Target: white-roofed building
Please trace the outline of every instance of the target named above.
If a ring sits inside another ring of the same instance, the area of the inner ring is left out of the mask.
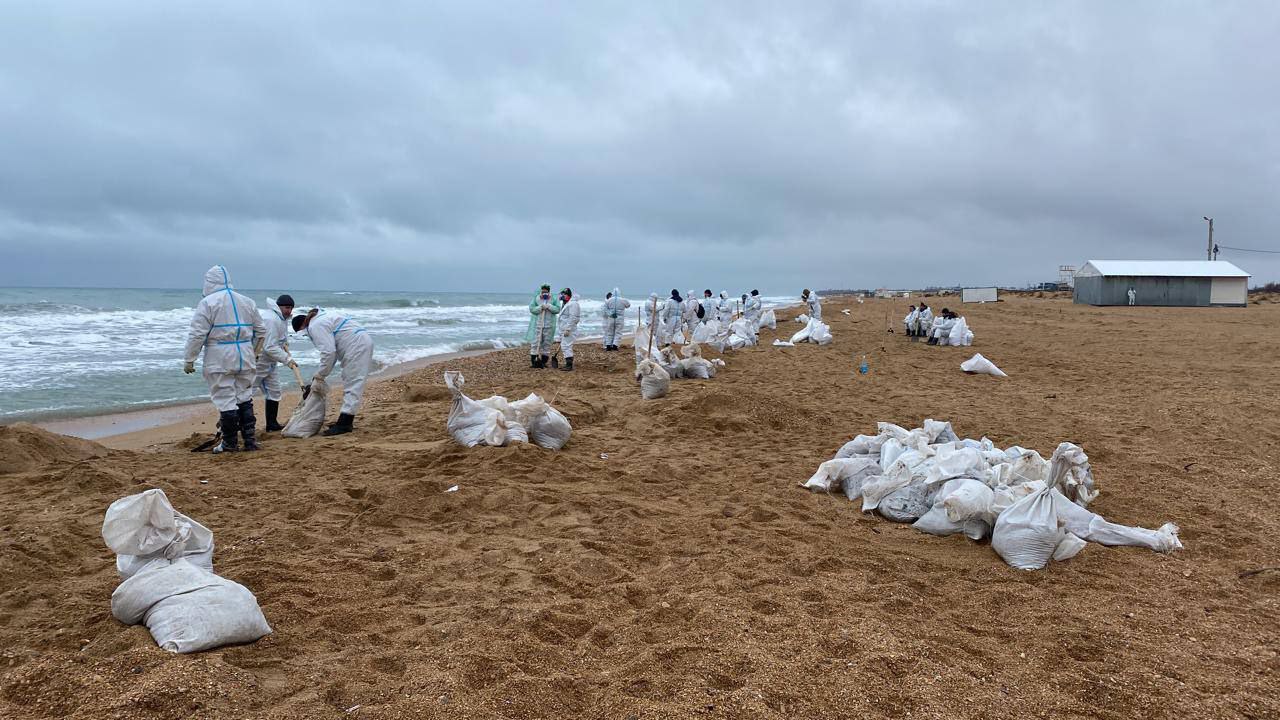
[[[1090,260],[1075,273],[1074,302],[1099,306],[1114,305],[1179,306],[1221,306],[1246,307],[1247,301],[1249,274],[1227,261],[1152,261]]]

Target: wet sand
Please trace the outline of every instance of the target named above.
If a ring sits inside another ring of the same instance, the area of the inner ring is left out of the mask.
[[[293,441],[270,437],[261,453],[222,457],[187,452],[183,443],[62,461],[0,479],[0,717],[280,718],[559,717],[1263,718],[1280,716],[1280,527],[1280,432],[1274,420],[1280,388],[1277,304],[1238,309],[1090,308],[1059,299],[1017,298],[963,309],[978,337],[974,348],[934,348],[885,332],[886,316],[896,329],[908,301],[827,302],[835,343],[781,350],[767,344],[800,328],[790,321],[762,334],[762,346],[725,355],[728,366],[715,380],[675,381],[667,399],[643,401],[632,377],[632,355],[583,346],[577,372],[533,371],[521,349],[458,359],[373,385],[354,435]],[[1075,558],[1034,573],[1007,568],[986,543],[932,537],[860,512],[857,504],[797,487],[845,441],[885,420],[914,428],[926,417],[952,421],[959,434],[1051,452],[1061,440],[1076,442],[1089,454],[1102,494],[1091,508],[1114,522],[1152,527],[1177,521],[1186,549],[1171,555],[1091,545]],[[104,509],[114,498],[161,486],[179,509],[214,530],[216,571],[254,590],[275,633],[252,645],[181,657],[158,650],[143,627],[123,627],[109,615],[116,570],[99,534]],[[464,370],[469,396],[544,394],[572,420],[574,437],[560,453],[529,446],[463,449],[449,439],[441,370]],[[1000,365],[1011,377],[965,376],[957,366],[976,350]],[[853,374],[864,352],[872,373]]]

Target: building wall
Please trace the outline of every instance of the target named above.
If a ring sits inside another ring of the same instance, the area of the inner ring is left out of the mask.
[[[1136,304],[1144,306],[1210,306],[1213,279],[1205,277],[1140,277],[1107,276],[1103,277],[1078,277],[1074,297],[1076,303],[1107,306],[1128,304],[1127,290],[1131,287],[1136,291]]]
[[[1211,303],[1215,305],[1238,306],[1247,306],[1248,298],[1247,278],[1213,278],[1211,290]]]

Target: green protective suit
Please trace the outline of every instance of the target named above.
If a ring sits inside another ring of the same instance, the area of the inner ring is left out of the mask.
[[[540,292],[529,304],[529,311],[531,316],[528,329],[525,337],[530,344],[530,355],[550,355],[552,346],[556,338],[557,316],[561,310],[562,304],[558,296],[553,295],[548,302],[549,309],[544,312],[541,307]]]

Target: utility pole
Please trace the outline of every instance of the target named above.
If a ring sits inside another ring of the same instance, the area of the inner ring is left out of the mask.
[[[1214,219],[1204,215],[1203,219],[1208,222],[1208,233],[1207,256],[1208,260],[1214,260],[1213,253],[1214,248],[1213,235],[1213,225]]]

